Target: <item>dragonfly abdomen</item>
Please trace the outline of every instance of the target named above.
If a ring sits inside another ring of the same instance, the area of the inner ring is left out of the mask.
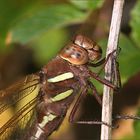
[[[30,137],[30,140],[44,140],[45,136],[46,138],[59,127],[63,120],[70,105],[74,99],[75,95],[76,94],[79,87],[79,81],[75,79],[74,75],[70,70],[69,64],[64,60],[60,58],[59,59],[59,64],[62,65],[63,65],[63,72],[60,68],[59,71],[57,68],[53,70],[58,70],[56,71],[51,76],[51,72],[48,65],[47,64],[47,69],[46,80],[41,86],[39,95],[40,94],[42,94],[41,99],[42,102],[39,103],[36,110],[37,113],[36,118],[37,121],[35,123],[34,128],[30,129],[32,130]],[[49,65],[51,65],[50,68],[55,67],[59,67],[57,66],[52,65],[57,61],[58,64],[58,58],[54,59],[53,60]],[[77,83],[77,88],[72,88],[76,85]],[[42,69],[45,70],[45,68]]]

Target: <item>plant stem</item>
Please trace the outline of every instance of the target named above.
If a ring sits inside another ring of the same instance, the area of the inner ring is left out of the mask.
[[[117,50],[119,34],[120,30],[121,21],[123,8],[124,2],[124,0],[114,0],[114,4],[113,8],[111,24],[110,29],[108,41],[106,54],[106,58],[108,54],[114,50]],[[112,112],[113,96],[112,92],[113,93],[112,89],[104,85],[103,97],[102,112],[102,121],[112,125]],[[107,63],[105,67],[105,78],[111,82],[113,81],[112,75],[113,71],[113,59],[110,58]],[[107,140],[111,139],[112,128],[105,125],[102,125],[101,128],[101,140]],[[117,53],[113,54],[116,55],[116,54]]]

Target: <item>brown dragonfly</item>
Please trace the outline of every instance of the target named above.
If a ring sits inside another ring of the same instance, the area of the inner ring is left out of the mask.
[[[100,77],[99,74],[93,72],[89,67],[97,67],[101,65],[106,63],[109,57],[113,55],[114,52],[110,53],[106,60],[101,58],[102,52],[101,48],[94,42],[88,38],[81,35],[77,35],[74,40],[64,47],[57,56],[53,59],[46,65],[36,74],[29,75],[17,82],[13,85],[5,89],[0,91],[0,115],[6,112],[10,107],[15,105],[22,100],[28,100],[30,94],[32,95],[31,99],[24,104],[15,114],[15,115],[8,120],[0,129],[0,139],[4,140],[8,139],[13,140],[44,140],[56,130],[58,129],[65,117],[69,107],[72,103],[76,95],[78,95],[77,99],[69,117],[69,121],[73,123],[77,123],[81,124],[87,122],[79,121],[75,122],[74,118],[77,108],[80,103],[82,98],[86,95],[89,88],[92,89],[93,94],[99,103],[101,105],[101,100],[97,92],[96,88],[93,84],[89,79],[92,78],[96,79],[97,81],[110,87],[115,90],[118,90],[118,87],[106,80]],[[104,122],[92,121],[88,122],[88,124],[103,124],[110,126]]]

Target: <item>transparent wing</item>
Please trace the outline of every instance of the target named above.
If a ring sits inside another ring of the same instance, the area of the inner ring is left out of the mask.
[[[26,132],[27,128],[30,128],[32,121],[33,123],[34,117],[37,115],[33,115],[36,113],[35,108],[38,102],[38,95],[37,97],[39,90],[39,76],[34,74],[33,75],[29,75],[17,82],[8,88],[5,89],[0,91],[0,122],[2,122],[3,114],[11,108],[9,107],[13,107],[14,105],[14,115],[11,117],[9,119],[5,124],[1,126],[0,131],[0,139],[4,140],[9,139],[13,140],[20,139],[20,136],[24,135],[20,133]]]
[[[9,107],[15,104],[22,99],[30,94],[38,87],[39,83],[39,79],[38,75],[32,74],[33,75],[29,75],[17,82],[8,88],[4,89],[5,90],[0,90],[0,115],[3,112]]]
[[[7,139],[14,140],[18,140],[26,134],[27,130],[27,128],[29,129],[32,124],[32,123],[35,118],[35,108],[37,104],[37,99],[39,99],[35,97],[34,99],[33,99],[24,106],[17,112],[16,113],[7,123],[0,128],[0,139],[3,140],[9,140]]]

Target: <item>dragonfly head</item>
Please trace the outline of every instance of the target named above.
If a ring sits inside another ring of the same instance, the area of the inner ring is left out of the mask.
[[[81,35],[77,35],[73,43],[68,44],[60,53],[60,57],[68,61],[73,64],[78,65],[86,64],[89,61],[96,61],[100,59],[102,54],[102,50],[101,50],[100,46],[99,46],[91,40],[90,39],[86,37]]]

